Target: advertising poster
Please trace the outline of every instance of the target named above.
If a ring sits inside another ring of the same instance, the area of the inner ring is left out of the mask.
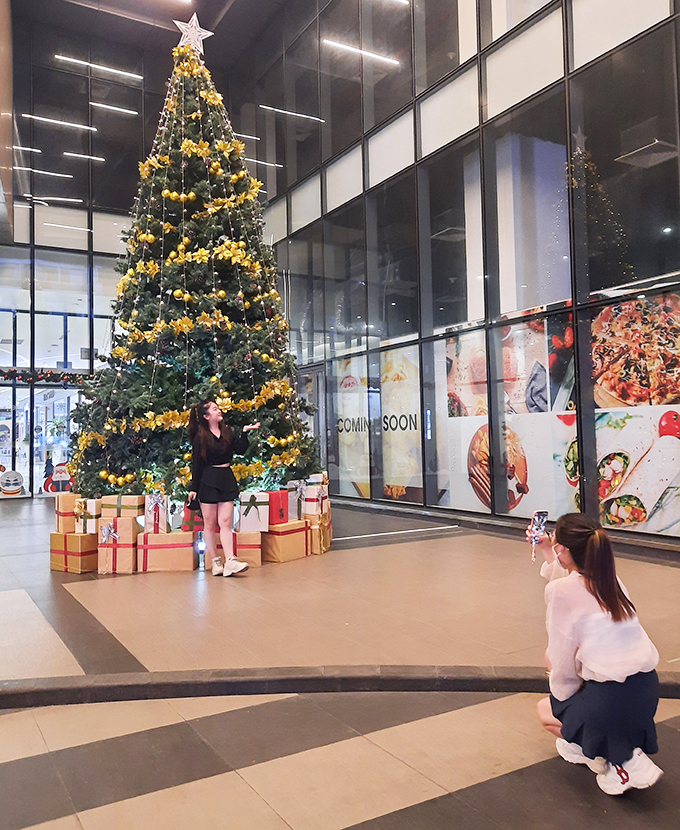
[[[343,495],[370,497],[369,462],[369,430],[366,361],[364,356],[353,356],[336,361],[336,398],[338,454],[340,479],[339,484],[339,493]]]
[[[680,536],[680,295],[666,294],[622,303],[605,308],[594,319],[592,325],[592,343],[594,394],[599,410],[596,415],[597,470],[601,520],[604,527]]]
[[[381,353],[380,362],[381,385],[380,390],[383,475],[383,497],[418,502],[422,501],[422,471],[420,405],[420,380],[418,347],[410,346],[391,350]]]

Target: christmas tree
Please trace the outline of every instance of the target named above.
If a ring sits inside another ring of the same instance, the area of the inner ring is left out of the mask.
[[[179,24],[184,34],[174,53],[174,67],[151,154],[139,164],[140,182],[127,239],[127,255],[119,264],[120,279],[114,311],[118,328],[107,364],[83,387],[87,399],[75,409],[74,419],[79,429],[72,437],[72,471],[76,490],[84,494],[137,494],[156,491],[183,499],[190,479],[190,446],[186,427],[191,406],[202,399],[215,400],[235,428],[258,421],[262,426],[252,434],[248,455],[231,466],[242,487],[254,484],[268,488],[319,470],[315,445],[300,417],[312,410],[293,390],[294,360],[288,352],[287,323],[282,315],[273,252],[263,241],[263,221],[257,193],[262,184],[249,174],[244,157],[244,144],[234,136],[224,104],[201,57],[204,36],[194,16],[190,24]]]

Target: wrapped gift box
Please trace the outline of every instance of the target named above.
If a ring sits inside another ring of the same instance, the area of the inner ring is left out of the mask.
[[[241,532],[264,532],[268,531],[269,525],[269,493],[265,491],[260,492],[252,492],[240,494],[239,502],[239,510],[238,521],[234,529]]]
[[[75,510],[76,500],[80,499],[81,493],[59,493],[55,495],[55,530],[60,533],[75,533]]]
[[[85,499],[81,498],[76,501],[75,509],[76,523],[76,532],[82,533],[97,534],[98,525],[98,521],[101,516],[101,499]]]
[[[98,567],[98,539],[97,534],[77,533],[59,533],[55,532],[50,534],[50,569],[52,570],[77,574],[96,571]]]
[[[168,496],[155,493],[145,495],[144,524],[144,532],[155,534],[172,532],[169,522],[168,503]]]
[[[307,522],[303,520],[298,521],[290,521],[284,524],[272,526],[268,532],[262,535],[262,561],[280,563],[296,559],[303,558],[310,553]]]
[[[276,491],[268,491],[269,499],[269,526],[278,525],[288,522],[289,513],[288,490],[278,490]]]
[[[287,483],[288,501],[288,517],[290,521],[301,520],[304,512],[304,498],[305,484],[304,480],[292,480]]]
[[[176,531],[171,533],[142,533],[137,539],[137,572],[192,571],[198,567],[198,554],[195,549],[195,533],[188,531]]]
[[[98,573],[102,574],[113,573],[134,573],[136,569],[136,545],[140,527],[135,517],[103,517],[99,520],[98,531],[99,553]]]
[[[202,517],[199,515],[197,511],[191,511],[185,503],[183,510],[183,514],[181,526],[181,531],[187,531],[198,532],[204,530],[204,525]],[[214,531],[219,532],[219,527],[217,524]]]
[[[312,485],[319,484],[328,485],[329,481],[327,471],[323,471],[320,473],[311,474],[307,479],[307,484]]]
[[[101,512],[102,518],[119,517],[134,517],[144,515],[145,496],[120,495],[119,496],[103,496],[102,501]]]
[[[262,532],[234,532],[233,534],[233,554],[240,560],[248,563],[251,568],[258,568],[262,566],[261,544]],[[204,570],[211,570],[212,563],[206,549],[204,560]],[[224,562],[224,552],[218,536],[217,543],[217,554]]]
[[[325,514],[307,514],[305,518],[308,524],[309,534],[309,553],[316,555],[320,555],[325,553],[329,550],[332,539],[331,522],[330,514]]]
[[[328,490],[326,485],[318,484],[312,485],[308,484],[305,488],[303,514],[306,516],[329,512]]]

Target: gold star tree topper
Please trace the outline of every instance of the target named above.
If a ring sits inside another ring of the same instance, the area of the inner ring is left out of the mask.
[[[199,24],[197,13],[194,13],[188,23],[186,23],[176,20],[173,21],[182,33],[178,46],[189,45],[193,47],[200,55],[204,54],[203,41],[215,33],[202,29]]]

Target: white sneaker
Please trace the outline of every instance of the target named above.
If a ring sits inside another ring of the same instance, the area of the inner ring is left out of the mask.
[[[610,795],[619,795],[631,788],[643,789],[653,786],[664,773],[641,749],[636,748],[631,759],[620,765],[608,763],[606,771],[597,775],[597,784],[604,792]]]
[[[223,574],[223,568],[222,561],[220,557],[214,557],[212,560],[212,576],[218,576]]]
[[[235,558],[226,560],[223,569],[223,576],[226,577],[233,576],[242,573],[248,570],[248,564]]]
[[[574,764],[586,764],[590,770],[598,774],[604,773],[607,768],[607,760],[601,756],[591,759],[585,756],[581,747],[575,743],[570,743],[561,737],[556,740],[556,747],[557,751],[562,758],[568,762]]]

